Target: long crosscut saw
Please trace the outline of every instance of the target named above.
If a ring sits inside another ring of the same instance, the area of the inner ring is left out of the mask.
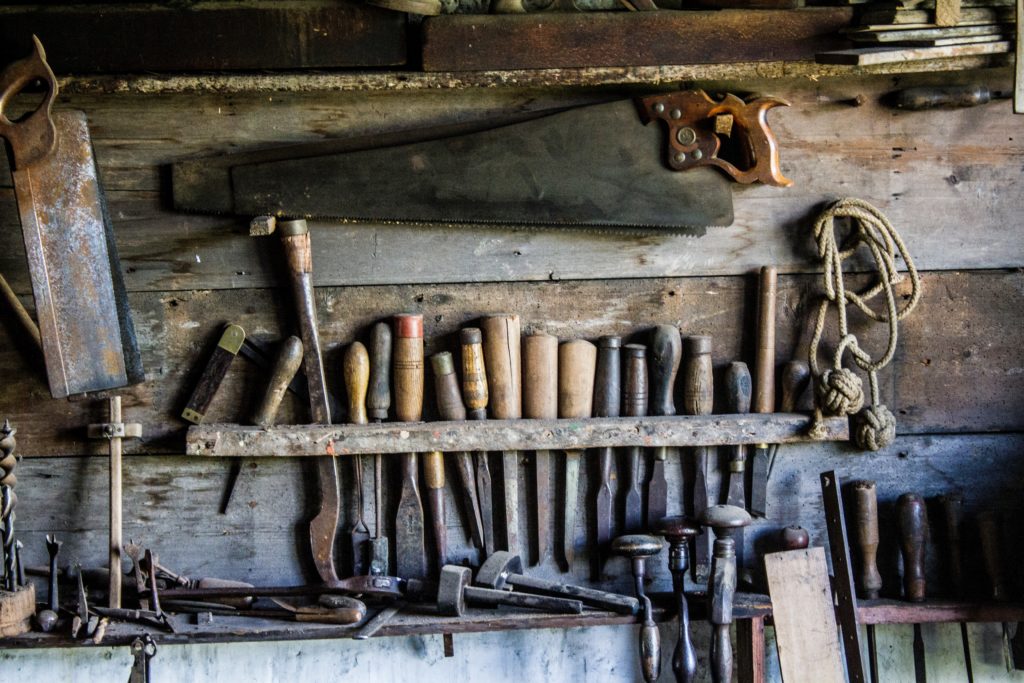
[[[767,96],[748,103],[730,94],[717,101],[700,91],[686,91],[632,100],[622,100],[550,113],[528,120],[481,130],[450,129],[429,140],[423,131],[325,143],[318,149],[305,146],[178,162],[172,169],[174,203],[177,209],[194,212],[371,222],[561,226],[701,235],[707,227],[731,225],[733,219],[732,196],[727,175],[742,183],[758,181],[784,186],[791,183],[780,172],[777,144],[766,122],[766,110],[787,103]],[[665,126],[647,125],[659,119]]]

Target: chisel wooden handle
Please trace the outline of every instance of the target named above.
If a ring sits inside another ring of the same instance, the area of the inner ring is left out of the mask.
[[[903,582],[905,599],[911,602],[922,602],[926,596],[926,585],[924,571],[924,561],[927,532],[927,520],[924,500],[921,496],[911,493],[905,493],[897,500],[896,510],[899,524],[901,553],[903,558],[904,573]]]
[[[786,526],[780,533],[779,542],[780,546],[780,550],[784,551],[806,549],[809,545],[809,534],[803,527],[797,526]]]
[[[435,545],[435,558],[438,569],[446,564],[447,548],[447,537],[444,498],[445,477],[443,456],[440,451],[431,451],[424,454],[423,461],[423,469],[428,507],[430,511]]]
[[[780,412],[789,413],[807,409],[801,405],[801,399],[807,388],[810,377],[810,371],[807,362],[795,360],[786,363],[783,367],[780,379]]]
[[[944,523],[947,558],[947,566],[953,596],[959,599],[964,597],[964,585],[961,548],[960,529],[962,522],[963,496],[958,492],[949,492],[939,497],[939,503]]]
[[[559,348],[559,381],[558,410],[559,418],[577,419],[590,417],[592,413],[595,374],[596,370],[597,348],[591,343],[581,339],[563,343]],[[575,531],[579,486],[580,451],[566,451],[565,490],[565,504],[563,512],[563,555],[567,569],[571,569],[575,556]]]
[[[343,359],[343,376],[348,402],[349,421],[353,424],[368,424],[366,405],[366,398],[369,381],[370,367],[369,355],[364,345],[358,341],[353,343],[346,349]]]
[[[760,269],[758,296],[757,339],[754,385],[753,413],[774,413],[775,395],[775,346],[776,318],[777,270],[774,266],[765,266]]]
[[[370,383],[366,402],[369,418],[378,422],[386,420],[391,406],[391,396],[390,379],[392,348],[392,332],[387,322],[379,322],[372,327],[369,343],[370,367]]]
[[[691,336],[686,338],[685,345],[686,350],[683,377],[683,409],[685,415],[707,415],[713,412],[713,380],[711,350],[712,340],[711,336]]]
[[[648,354],[649,390],[648,412],[653,416],[667,416],[676,414],[674,399],[674,388],[680,364],[682,347],[679,331],[672,325],[660,325],[655,328]]]
[[[523,385],[523,416],[530,419],[557,419],[558,385],[558,340],[556,336],[540,333],[536,333],[522,338]],[[549,529],[551,525],[551,451],[539,450],[534,453],[534,469],[536,504],[536,565],[541,563],[549,556]]]
[[[488,316],[480,321],[484,339],[483,348],[491,417],[498,419],[519,419],[522,415],[520,321],[518,315]]]
[[[623,397],[622,414],[629,417],[642,417],[647,415],[648,389],[646,346],[638,344],[628,344],[623,347],[624,363]],[[624,532],[630,534],[639,532],[643,526],[641,479],[641,460],[643,449],[639,447],[631,447],[628,451],[628,469],[629,477],[625,503]]]
[[[997,518],[995,513],[988,509],[977,514],[977,525],[984,569],[989,581],[991,599],[1004,601],[1007,597],[1003,580],[1003,570],[999,545],[999,531]]]
[[[394,316],[393,364],[394,393],[395,411],[397,419],[404,422],[415,422],[420,421],[422,414],[424,383],[424,361],[423,316],[418,314],[403,314]]]
[[[486,419],[486,411],[489,401],[487,374],[485,370],[481,330],[477,328],[466,328],[461,331],[460,336],[462,349],[462,390],[463,398],[470,419],[475,420]]]
[[[265,428],[273,425],[280,405],[291,381],[294,377],[302,363],[303,357],[303,347],[300,339],[295,336],[290,336],[283,341],[271,373],[266,392],[258,408],[253,417],[254,424]]]
[[[882,585],[882,580],[877,567],[877,553],[879,542],[876,488],[875,481],[857,481],[850,484],[853,493],[854,523],[854,539],[858,546],[861,562],[861,569],[856,578],[863,598],[877,599]]]

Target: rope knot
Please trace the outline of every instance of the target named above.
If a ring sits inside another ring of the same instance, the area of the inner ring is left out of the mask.
[[[845,368],[839,368],[825,371],[819,378],[816,387],[817,396],[823,411],[829,414],[841,416],[854,414],[861,409],[864,403],[864,395],[862,381],[852,370]]]
[[[854,418],[854,439],[857,446],[862,449],[877,451],[892,444],[896,435],[896,419],[892,412],[883,404],[877,404],[861,410]]]

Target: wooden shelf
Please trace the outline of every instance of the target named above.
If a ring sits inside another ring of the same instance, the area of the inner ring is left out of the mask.
[[[904,624],[927,623],[980,622],[1009,622],[1024,621],[1024,603],[1003,603],[989,602],[985,603],[939,600],[930,600],[923,603],[910,603],[892,600],[858,601],[858,618],[860,624]]]
[[[190,426],[186,439],[186,455],[208,457],[283,457],[344,456],[378,453],[385,454],[438,451],[558,450],[603,447],[680,447],[799,442],[812,440],[806,435],[812,419],[804,414],[752,414],[633,418],[600,418],[577,420],[490,420],[474,422],[387,423],[371,425],[316,425],[261,427],[226,424]],[[826,441],[849,440],[849,428],[847,418],[825,418]]]

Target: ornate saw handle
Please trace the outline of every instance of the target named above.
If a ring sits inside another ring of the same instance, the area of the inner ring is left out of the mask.
[[[51,116],[51,110],[58,88],[55,76],[45,59],[45,52],[38,38],[33,36],[34,49],[32,54],[7,66],[0,75],[0,136],[6,139],[10,145],[15,169],[19,169],[30,165],[49,155],[56,143],[56,132]],[[45,98],[35,110],[13,122],[6,116],[5,108],[27,86],[40,79],[48,89]]]
[[[730,93],[717,102],[700,89],[646,97],[638,100],[642,120],[646,124],[653,120],[662,120],[668,128],[667,162],[673,170],[685,170],[701,166],[715,166],[738,182],[747,184],[759,181],[766,184],[783,187],[792,185],[792,181],[783,176],[780,168],[778,143],[767,122],[767,111],[777,106],[789,106],[789,102],[773,97],[762,97],[746,102]],[[730,159],[720,158],[723,137],[732,141]]]

